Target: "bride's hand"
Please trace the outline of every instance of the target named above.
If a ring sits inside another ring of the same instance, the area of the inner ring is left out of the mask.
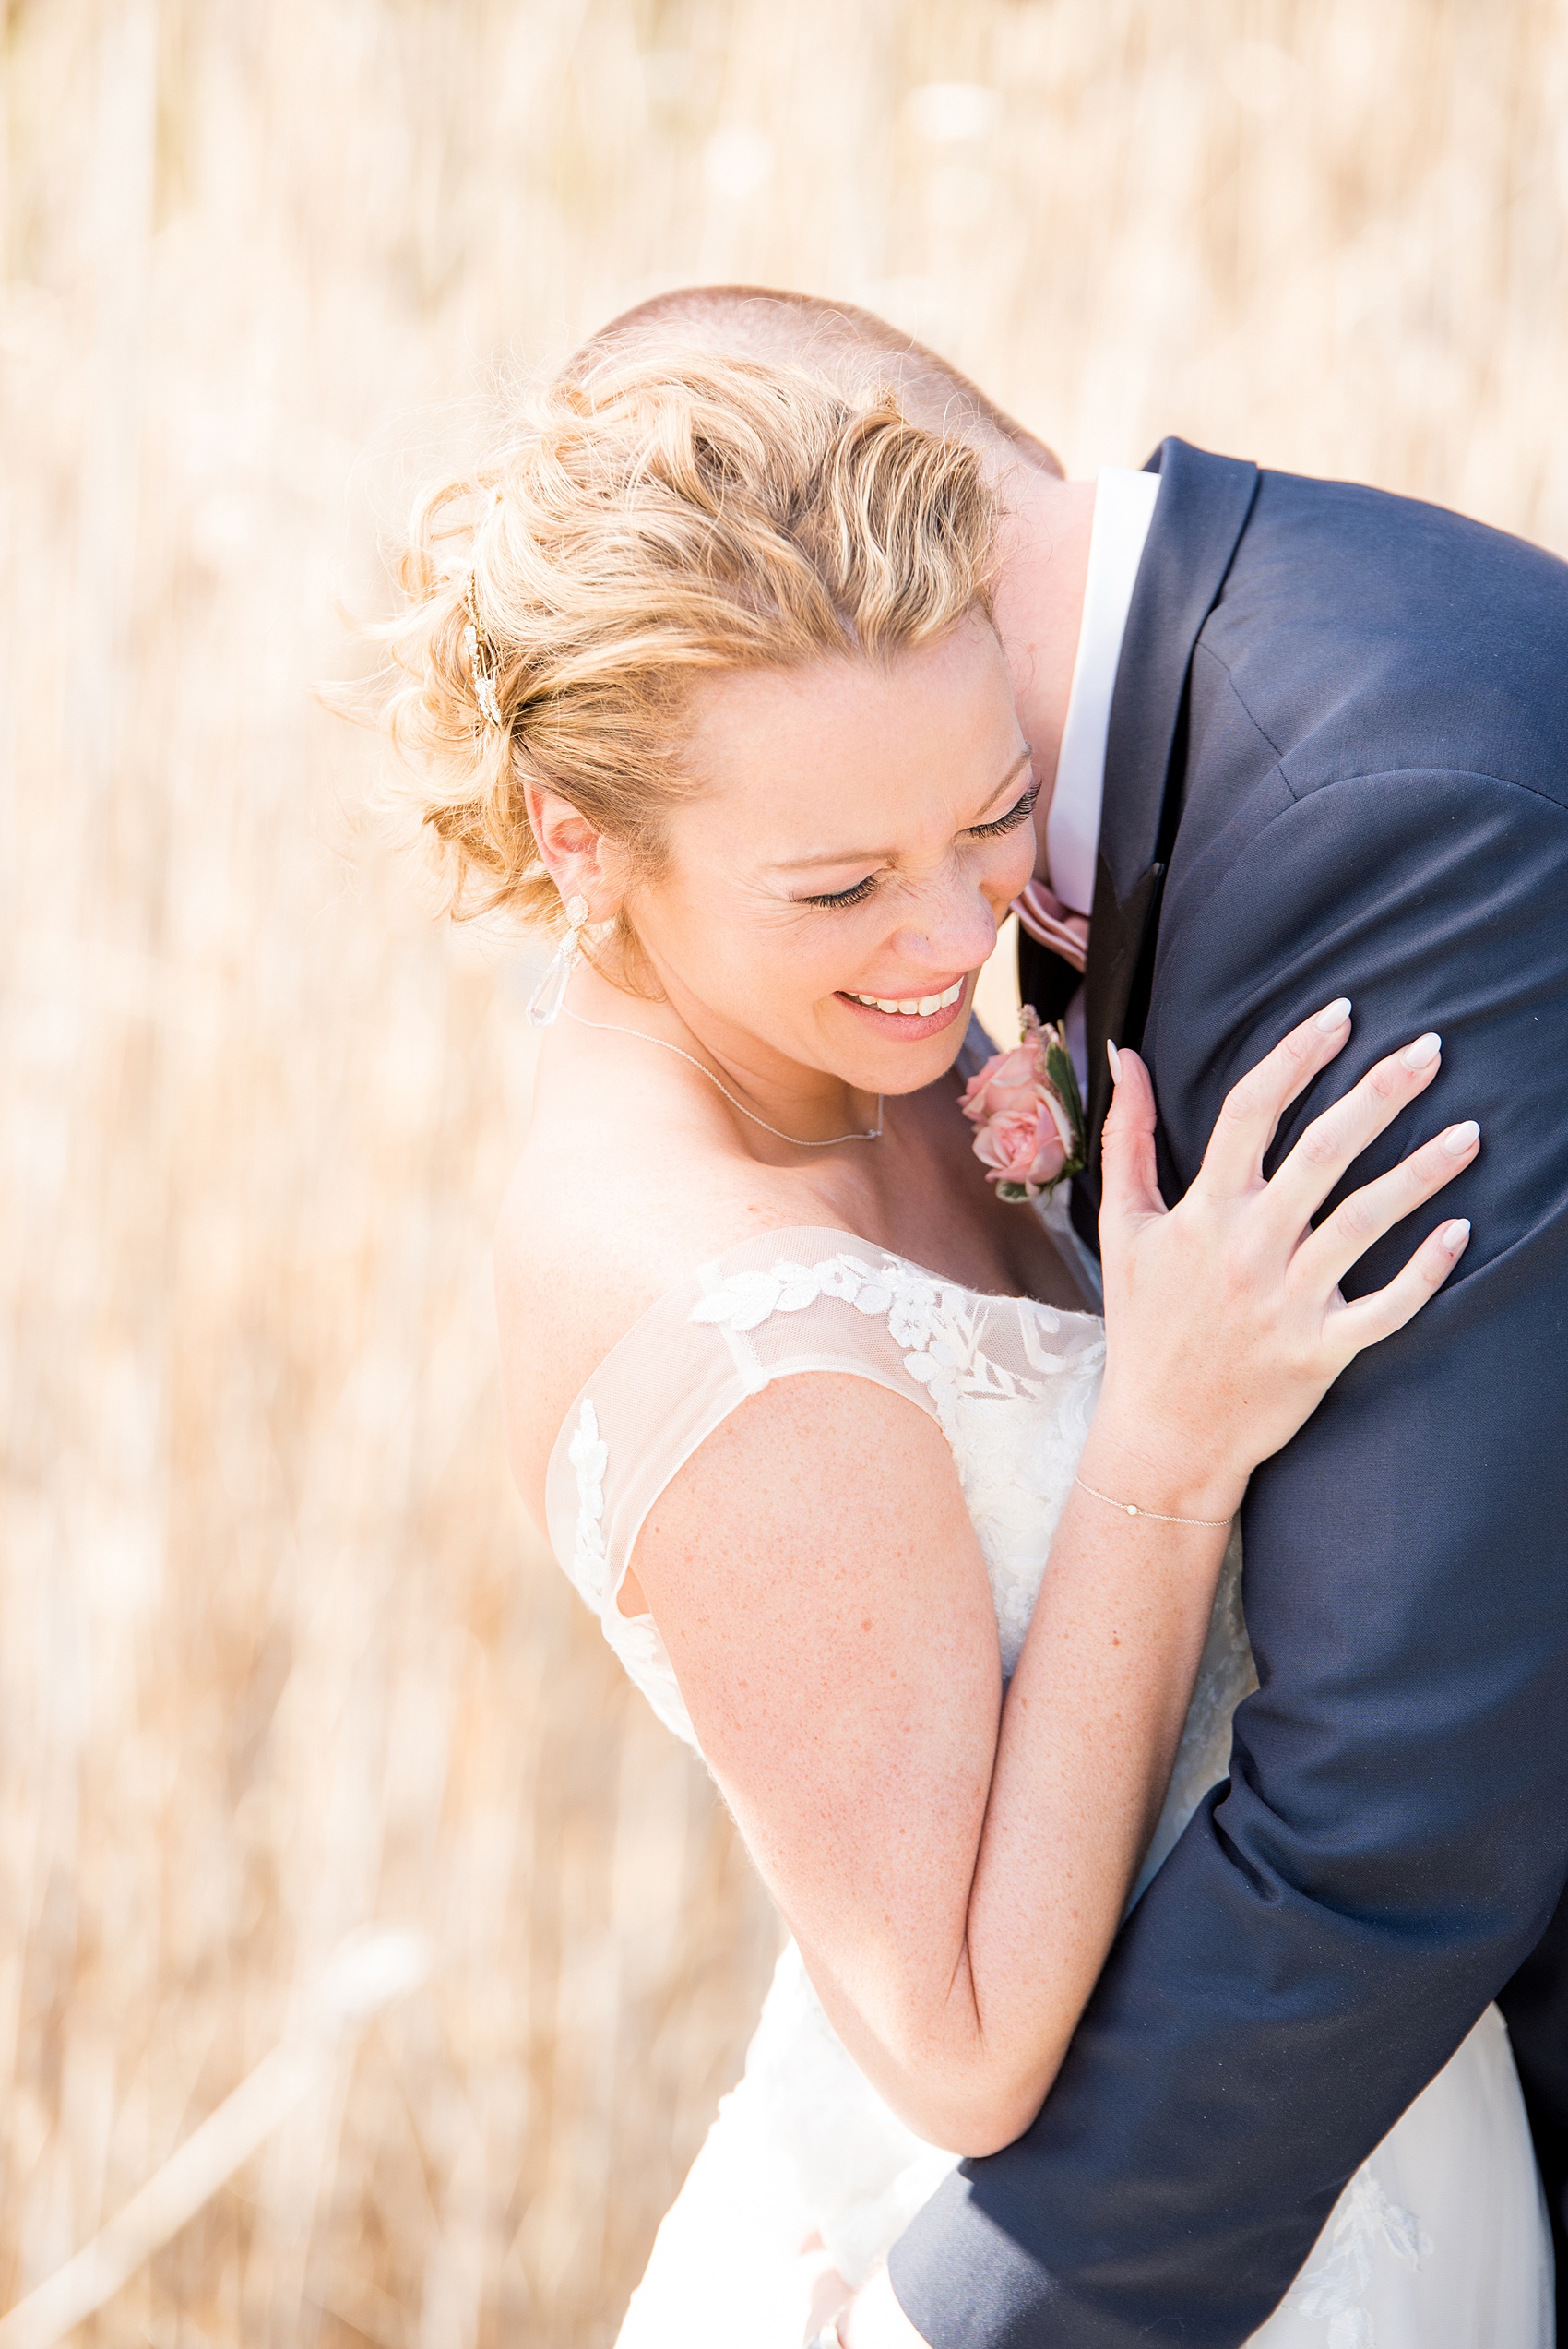
[[[1087,1483],[1153,1511],[1215,1520],[1233,1513],[1252,1469],[1290,1439],[1356,1353],[1403,1327],[1436,1293],[1464,1251],[1470,1226],[1460,1219],[1439,1225],[1385,1287],[1348,1304],[1337,1284],[1366,1249],[1471,1163],[1479,1147],[1475,1123],[1454,1124],[1383,1175],[1349,1194],[1315,1230],[1310,1221],[1358,1156],[1431,1081],[1441,1063],[1441,1039],[1428,1034],[1376,1065],[1346,1097],[1312,1121],[1270,1180],[1262,1164],[1285,1109],[1350,1037],[1349,1005],[1342,1000],[1296,1029],[1228,1094],[1195,1181],[1174,1210],[1166,1210],[1156,1177],[1154,1095],[1143,1062],[1130,1050],[1112,1055],[1116,1091],[1104,1128],[1101,1236],[1108,1351],[1105,1388],[1080,1473]]]

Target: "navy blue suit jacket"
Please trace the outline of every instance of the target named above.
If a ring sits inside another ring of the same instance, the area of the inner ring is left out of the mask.
[[[1560,2201],[1568,2119],[1568,1922],[1547,1930],[1568,1878],[1568,567],[1530,546],[1443,511],[1361,488],[1266,472],[1170,440],[1155,459],[1163,483],[1131,610],[1113,704],[1087,1002],[1095,1129],[1107,1103],[1103,1038],[1142,1043],[1157,1087],[1168,1198],[1192,1180],[1226,1089],[1292,1025],[1341,992],[1355,999],[1354,1041],[1287,1120],[1279,1149],[1382,1055],[1430,1027],[1445,1039],[1440,1079],[1354,1172],[1359,1183],[1456,1117],[1482,1122],[1478,1164],[1363,1260],[1347,1289],[1380,1284],[1440,1218],[1468,1213],[1474,1236],[1455,1279],[1408,1329],[1355,1363],[1298,1438],[1253,1477],[1244,1508],[1245,1604],[1262,1685],[1236,1716],[1230,1780],[1211,1795],[1122,1932],[1046,2108],[1016,2145],[961,2167],[894,2251],[897,2296],[935,2349],[1146,2349],[1150,2340],[1234,2349],[1279,2303],[1347,2179],[1514,1976],[1506,2004],[1549,2183]],[[1026,992],[1051,997],[1045,964],[1026,971]],[[1093,1223],[1094,1169],[1074,1203]]]

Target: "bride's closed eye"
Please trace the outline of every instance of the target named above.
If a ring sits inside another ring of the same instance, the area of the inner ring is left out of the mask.
[[[1039,795],[1040,784],[1035,780],[1014,805],[1002,816],[982,824],[968,828],[966,837],[985,839],[1002,836],[1016,829],[1032,815]]]
[[[999,817],[967,829],[963,837],[974,839],[991,839],[1004,836],[1016,829],[1031,817],[1039,795],[1040,784],[1032,781],[1028,787],[1013,806]],[[807,896],[795,900],[798,904],[823,909],[848,908],[863,902],[875,889],[877,876],[869,875],[847,890],[837,893]]]
[[[798,904],[819,908],[844,908],[863,902],[873,892],[877,876],[872,874],[846,891],[835,894],[807,896],[794,900]]]

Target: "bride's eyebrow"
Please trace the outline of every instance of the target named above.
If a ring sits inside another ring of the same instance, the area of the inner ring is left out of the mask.
[[[782,874],[820,867],[885,861],[893,853],[885,848],[863,849],[849,847],[781,862],[772,869]],[[1031,748],[1025,746],[1009,767],[987,801],[972,820],[973,825],[984,822],[989,811],[1004,794],[1032,757]]]

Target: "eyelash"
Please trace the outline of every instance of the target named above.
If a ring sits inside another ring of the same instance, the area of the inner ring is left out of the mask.
[[[868,876],[849,890],[834,895],[811,896],[796,900],[802,905],[824,909],[844,909],[862,903],[873,892],[875,886],[875,876]]]
[[[1002,817],[981,826],[971,828],[970,836],[981,838],[1000,837],[1016,828],[1032,814],[1039,794],[1040,785],[1036,781],[1015,805]]]
[[[1016,828],[1031,816],[1039,794],[1040,785],[1036,781],[1004,817],[969,829],[968,837],[981,839],[1000,838]],[[802,905],[827,910],[843,910],[861,904],[872,894],[876,885],[876,876],[868,876],[847,891],[832,895],[806,897],[796,901]]]

